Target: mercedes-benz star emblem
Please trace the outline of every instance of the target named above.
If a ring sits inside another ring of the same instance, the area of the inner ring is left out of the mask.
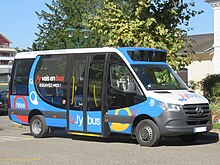
[[[197,114],[201,116],[204,112],[203,108],[201,106],[197,106],[195,110],[197,113]]]

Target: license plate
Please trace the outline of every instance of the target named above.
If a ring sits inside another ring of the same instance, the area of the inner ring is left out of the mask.
[[[202,132],[206,132],[207,130],[207,128],[205,127],[196,127],[198,128],[194,128],[194,133]]]

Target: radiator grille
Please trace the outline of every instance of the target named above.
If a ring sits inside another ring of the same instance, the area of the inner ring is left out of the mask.
[[[207,124],[209,120],[210,111],[209,106],[209,104],[191,104],[189,105],[184,105],[183,108],[184,112],[186,116],[186,121],[188,125],[192,125]]]

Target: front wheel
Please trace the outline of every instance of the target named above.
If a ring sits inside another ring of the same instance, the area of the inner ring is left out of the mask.
[[[140,121],[137,126],[135,132],[136,139],[141,146],[149,146],[147,147],[155,146],[157,145],[160,139],[160,135],[159,130],[157,126],[152,120],[146,119],[141,121]]]
[[[35,138],[42,138],[47,136],[49,131],[49,129],[47,125],[46,124],[44,117],[41,115],[37,115],[33,117],[32,118],[30,122],[30,130],[32,134]]]

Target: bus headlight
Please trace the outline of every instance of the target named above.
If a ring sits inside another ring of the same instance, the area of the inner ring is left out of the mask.
[[[162,102],[158,102],[158,105],[164,110],[170,111],[179,112],[181,108],[180,107],[182,106],[179,105],[167,103]]]

